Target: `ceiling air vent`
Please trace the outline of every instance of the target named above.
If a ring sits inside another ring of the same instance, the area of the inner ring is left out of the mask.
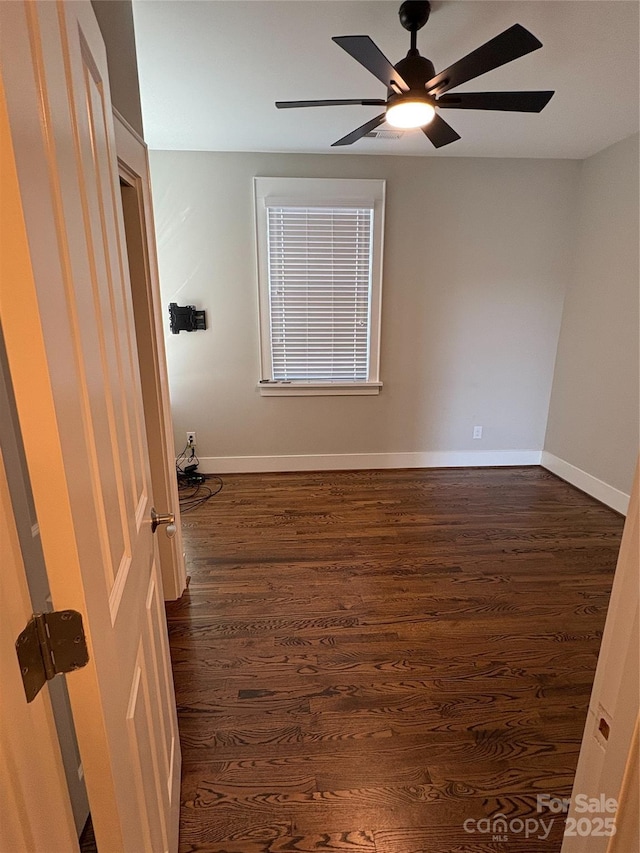
[[[404,134],[403,130],[373,130],[365,134],[365,137],[369,138],[388,139],[400,139]]]

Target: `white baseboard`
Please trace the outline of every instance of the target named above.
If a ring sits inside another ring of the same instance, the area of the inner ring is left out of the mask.
[[[623,515],[627,514],[630,496],[593,476],[585,471],[546,451],[542,451],[541,465],[545,468]]]
[[[474,467],[540,465],[541,451],[511,451],[467,451],[417,452],[338,454],[264,456],[212,457],[200,457],[199,469],[202,473],[213,474],[311,471],[322,470],[355,470],[409,468]]]

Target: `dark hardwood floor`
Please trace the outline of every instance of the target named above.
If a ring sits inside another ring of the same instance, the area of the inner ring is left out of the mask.
[[[167,606],[184,767],[183,772],[180,850],[237,853],[344,851],[375,853],[558,853],[564,822],[547,811],[536,813],[536,794],[570,795],[624,519],[540,468],[502,469],[450,469],[225,476],[224,491],[182,520],[191,585],[181,600]],[[504,841],[502,824],[491,823],[501,813],[510,825]]]

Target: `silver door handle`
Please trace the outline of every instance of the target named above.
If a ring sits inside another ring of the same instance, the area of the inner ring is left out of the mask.
[[[152,506],[151,511],[151,527],[152,533],[155,533],[159,525],[167,525],[167,535],[170,539],[176,533],[175,518],[173,513],[160,514]]]

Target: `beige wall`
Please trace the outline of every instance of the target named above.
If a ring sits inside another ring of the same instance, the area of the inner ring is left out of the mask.
[[[581,163],[578,188],[574,257],[563,313],[545,445],[545,450],[626,494],[630,492],[639,441],[639,305],[638,134],[602,151]]]
[[[509,450],[540,450],[543,444],[572,232],[578,163],[574,161],[422,158],[154,151],[151,160],[163,304],[173,301],[207,309],[208,331],[166,337],[177,448],[183,447],[186,429],[197,429],[200,457]],[[387,184],[381,370],[384,387],[379,397],[262,398],[256,389],[259,373],[256,272],[252,180],[254,176],[386,178]],[[472,440],[473,425],[484,426],[483,440]]]
[[[106,46],[112,104],[135,130],[142,137],[143,129],[139,87],[132,4],[131,0],[90,0]]]

